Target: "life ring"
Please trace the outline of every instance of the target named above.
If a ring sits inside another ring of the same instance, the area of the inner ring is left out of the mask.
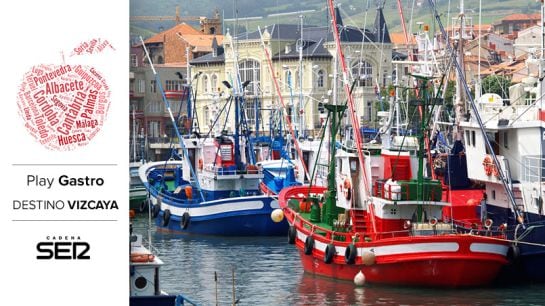
[[[181,225],[182,229],[186,229],[188,227],[190,220],[190,215],[188,211],[184,212],[181,218]]]
[[[296,234],[297,234],[296,230],[294,226],[290,226],[288,230],[288,244],[295,244]]]
[[[144,213],[147,209],[148,205],[148,201],[147,200],[143,200],[140,204],[139,208],[139,212],[142,213]]]
[[[324,261],[326,264],[330,264],[333,260],[334,255],[336,254],[336,250],[334,244],[331,243],[327,245],[325,250],[324,253]]]
[[[305,239],[304,249],[304,253],[307,255],[311,255],[314,247],[314,240],[312,236],[307,236],[306,241]]]
[[[494,170],[494,164],[490,155],[486,155],[484,159],[482,165],[483,163],[485,173],[487,176],[491,176],[493,174]]]
[[[153,205],[152,212],[152,218],[156,218],[158,215],[160,211],[160,205],[159,203],[155,205]]]
[[[168,225],[170,221],[171,213],[169,209],[166,209],[163,213],[163,220],[162,224],[164,227],[168,226]]]
[[[351,200],[351,192],[352,194],[351,188],[351,184],[348,178],[347,177],[344,181],[343,185],[344,189],[343,193],[346,200],[349,201]]]
[[[132,253],[131,252],[130,257],[131,262],[153,262],[155,258],[156,257],[152,254],[146,253],[148,254],[140,253]]]
[[[351,243],[346,247],[345,254],[345,263],[350,264],[354,264],[357,254],[357,249],[353,243]]]
[[[203,161],[204,160],[200,159],[198,161],[198,168],[201,172],[202,171],[204,166]]]

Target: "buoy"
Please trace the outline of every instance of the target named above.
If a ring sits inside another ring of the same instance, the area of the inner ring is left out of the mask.
[[[282,209],[278,208],[274,210],[273,210],[271,214],[271,218],[275,223],[279,223],[280,222],[284,219],[284,215]]]
[[[354,284],[357,286],[363,286],[365,283],[365,276],[362,272],[361,270],[355,275],[354,280]]]
[[[135,217],[135,212],[132,208],[129,212],[129,216],[131,219]]]
[[[376,260],[376,257],[374,253],[373,252],[365,251],[362,254],[362,260],[363,264],[369,266],[375,264]]]

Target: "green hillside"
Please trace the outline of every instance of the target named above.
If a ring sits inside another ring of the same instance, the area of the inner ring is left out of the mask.
[[[230,28],[232,32],[235,26],[234,21],[229,21],[238,17],[238,33],[246,30],[255,31],[258,25],[268,25],[274,23],[300,23],[298,11],[304,11],[304,24],[323,25],[328,23],[327,0],[305,0],[301,1],[283,0],[260,1],[256,0],[163,0],[158,1],[136,0],[130,0],[130,16],[175,16],[176,6],[180,7],[180,16],[211,16],[216,8],[225,19],[225,28]],[[513,13],[539,13],[539,3],[534,0],[464,0],[466,15],[473,18],[473,23],[477,24],[479,20],[479,2],[482,2],[481,15],[482,23],[489,24]],[[375,7],[376,0],[347,0],[339,2],[345,23],[362,27],[366,24],[371,26],[376,12]],[[401,0],[407,22],[412,19],[412,25],[414,28],[419,20],[429,24],[433,18],[427,0]],[[384,12],[390,31],[401,31],[401,25],[396,0],[385,0]],[[447,23],[447,17],[455,17],[459,12],[459,0],[436,0],[438,10],[441,14],[443,23]],[[133,22],[132,25],[154,32],[173,26],[175,22]],[[260,17],[261,19],[248,19],[248,17]]]

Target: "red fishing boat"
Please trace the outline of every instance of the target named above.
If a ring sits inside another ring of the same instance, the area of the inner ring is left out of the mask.
[[[507,255],[509,244],[506,240],[502,226],[495,226],[488,220],[473,223],[471,227],[444,215],[444,208],[451,206],[450,202],[444,201],[442,183],[438,180],[424,178],[424,136],[419,134],[417,150],[407,151],[382,148],[374,151],[362,149],[336,148],[335,138],[338,133],[340,121],[346,109],[346,105],[326,105],[329,115],[331,141],[329,145],[330,156],[327,186],[297,186],[283,189],[279,196],[280,205],[290,225],[287,241],[298,247],[305,272],[340,279],[353,280],[360,271],[366,282],[373,283],[441,287],[462,287],[486,285],[493,281],[503,265],[507,264]],[[422,106],[421,132],[425,130],[428,97],[426,89],[431,80],[421,77],[418,99],[412,101]]]

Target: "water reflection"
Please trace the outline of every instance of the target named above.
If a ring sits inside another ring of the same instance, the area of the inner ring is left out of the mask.
[[[234,238],[191,236],[158,232],[152,227],[152,239],[160,257],[165,263],[161,276],[161,288],[170,293],[182,293],[204,305],[230,305],[234,298],[239,301],[238,305],[543,305],[545,300],[545,284],[451,290],[396,287],[369,285],[356,288],[352,282],[332,280],[303,273],[298,251],[292,245],[288,245],[285,237],[256,237]],[[135,231],[145,233],[143,227],[147,226],[147,220],[139,216],[135,221]],[[217,283],[213,276],[217,272]],[[236,290],[233,296],[233,282]]]

